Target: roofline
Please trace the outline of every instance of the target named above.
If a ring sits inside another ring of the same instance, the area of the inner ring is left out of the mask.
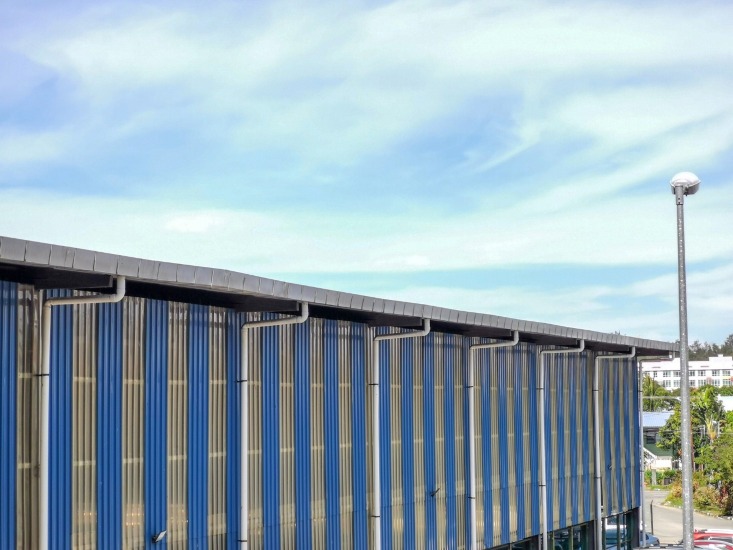
[[[284,282],[227,270],[156,261],[0,236],[0,268],[15,269],[16,276],[28,276],[30,282],[38,285],[44,281],[47,289],[61,276],[80,278],[78,285],[101,286],[113,276],[125,276],[132,289],[142,293],[151,285],[158,289],[168,289],[169,295],[176,296],[176,290],[197,292],[204,303],[225,304],[228,296],[240,298],[240,310],[256,310],[258,302],[265,311],[276,302],[286,311],[296,302],[302,301],[321,307],[320,313],[337,318],[357,318],[392,321],[395,326],[411,326],[415,320],[428,319],[439,324],[434,328],[473,335],[485,335],[489,337],[509,338],[512,331],[519,331],[522,341],[562,345],[583,339],[595,350],[619,351],[636,346],[638,355],[667,354],[678,349],[674,343],[637,338],[556,325],[414,303],[389,300]]]

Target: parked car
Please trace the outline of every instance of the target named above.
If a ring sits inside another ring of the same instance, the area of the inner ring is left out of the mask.
[[[622,542],[629,542],[629,538],[627,537],[625,525],[619,525],[611,524],[606,527],[605,533],[606,549],[608,550],[612,547],[616,547],[618,544],[617,536],[620,535]],[[639,535],[640,547],[643,540],[646,542],[642,545],[647,547],[652,546],[659,546],[660,542],[659,538],[650,533],[646,533],[640,532]],[[645,534],[646,538],[642,539]]]
[[[694,544],[697,546],[701,546],[705,548],[721,550],[733,550],[733,543],[722,540],[715,539],[711,538],[699,538],[694,540]]]
[[[713,529],[696,529],[693,534],[693,538],[696,542],[698,540],[713,539],[733,543],[733,529],[722,529],[717,528]]]

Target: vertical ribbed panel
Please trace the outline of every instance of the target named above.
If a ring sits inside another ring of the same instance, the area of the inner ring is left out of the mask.
[[[208,491],[209,439],[209,424],[208,420],[209,406],[209,307],[192,304],[189,306],[188,363],[188,528],[189,548],[207,548]]]
[[[226,324],[227,318],[225,309],[212,307],[209,311],[209,380],[208,435],[208,499],[207,538],[209,548],[216,550],[224,550],[226,545],[227,517],[227,472],[226,465],[227,445],[227,387]]]
[[[558,529],[565,524],[565,516],[567,500],[566,481],[566,455],[567,413],[566,406],[567,402],[566,367],[568,358],[565,354],[556,356],[554,371],[550,373],[555,387],[555,405],[557,425],[554,441],[556,446],[553,458],[556,464],[555,471],[555,493],[554,497],[555,513],[554,529]]]
[[[541,532],[540,519],[539,460],[540,460],[539,443],[538,402],[538,394],[537,390],[538,376],[537,354],[535,346],[523,345],[524,360],[529,366],[528,394],[529,432],[530,466],[530,487],[528,493],[529,503],[528,510],[531,510],[531,530],[527,535],[536,535]]]
[[[391,539],[392,547],[396,550],[402,550],[403,546],[404,518],[404,510],[402,476],[402,424],[403,408],[401,386],[401,375],[400,352],[403,343],[402,339],[394,341],[387,341],[387,355],[389,362],[388,368],[389,372],[389,385],[384,387],[389,388],[389,399],[388,404],[390,411],[390,437],[388,445],[390,446],[390,462],[384,463],[384,467],[390,468],[391,483],[390,485],[391,491],[387,494],[391,504],[391,516],[392,526]]]
[[[443,345],[442,349],[444,365],[444,389],[443,393],[444,405],[444,426],[446,503],[445,511],[446,531],[445,544],[450,548],[456,548],[458,543],[457,522],[456,512],[457,506],[456,483],[456,445],[455,382],[455,335],[443,335]]]
[[[494,456],[498,448],[498,400],[496,394],[498,389],[494,378],[495,362],[489,363],[489,350],[484,350],[473,351],[475,363],[477,367],[476,377],[480,392],[477,398],[478,403],[475,407],[480,420],[481,438],[476,444],[480,451],[477,455],[476,470],[481,472],[481,478],[483,490],[481,497],[483,521],[483,542],[485,547],[491,547],[500,544],[500,534],[495,526],[494,516],[495,504],[494,499],[495,493],[498,501],[498,486],[499,476],[493,473],[496,466]],[[477,516],[479,511],[477,505]]]
[[[121,520],[122,516],[122,371],[122,304],[100,304],[97,310],[98,333],[97,380],[96,408],[97,412],[96,456],[97,460],[97,548],[120,548],[122,544]]]
[[[352,468],[353,490],[353,549],[358,550],[365,550],[368,546],[367,469],[366,457],[367,453],[366,416],[367,412],[365,402],[367,394],[367,366],[366,354],[369,347],[366,341],[366,329],[364,325],[352,323],[350,339],[351,357],[350,373],[351,395],[352,446],[353,462]]]
[[[499,466],[501,521],[501,544],[508,544],[511,539],[510,520],[513,507],[510,500],[509,452],[514,448],[513,440],[510,444],[510,435],[513,435],[513,425],[512,410],[510,403],[512,393],[506,357],[506,349],[497,349],[493,354],[498,365],[497,385],[499,390],[498,395],[499,439]]]
[[[630,363],[631,373],[631,381],[633,393],[629,401],[629,415],[632,420],[629,448],[633,449],[632,454],[632,472],[630,472],[630,495],[629,508],[635,508],[641,506],[642,502],[641,497],[641,489],[639,475],[641,465],[640,448],[639,443],[640,439],[640,435],[641,418],[639,418],[639,377],[637,360],[633,359]]]
[[[339,486],[340,477],[339,460],[339,427],[338,378],[338,327],[336,321],[325,320],[323,333],[324,339],[324,422],[325,464],[326,474],[325,478],[326,496],[326,548],[339,549],[341,542],[339,508],[339,499],[340,495]]]
[[[455,337],[455,343],[453,347],[454,359],[454,380],[455,428],[456,443],[455,448],[455,454],[456,513],[456,523],[457,549],[465,548],[470,533],[467,519],[469,507],[466,488],[466,477],[468,469],[467,444],[467,403],[465,386],[466,382],[467,356],[466,338]]]
[[[435,336],[431,332],[423,340],[423,375],[424,397],[423,405],[425,480],[425,550],[437,550],[438,546],[437,521],[437,496],[441,490],[437,482],[436,469],[436,405],[436,375],[434,346]]]
[[[312,517],[311,498],[311,428],[310,415],[311,393],[310,358],[310,321],[295,326],[294,391],[294,420],[295,431],[294,435],[295,455],[295,486],[296,548],[312,548],[312,536],[311,521]]]
[[[423,348],[421,339],[413,341],[412,350],[411,367],[414,373],[413,406],[412,410],[414,441],[414,469],[415,483],[414,496],[415,502],[414,511],[415,533],[415,548],[426,548],[426,535],[425,522],[427,489],[426,485],[425,464],[424,406],[425,395],[423,374]]]
[[[101,483],[115,484],[119,488],[114,467],[111,463],[113,456],[102,457],[97,448],[98,437],[108,436],[109,440],[102,443],[112,445],[116,444],[119,458],[119,440],[113,442],[114,434],[103,434],[97,430],[98,414],[102,412],[99,408],[97,397],[97,376],[106,374],[97,370],[97,362],[100,358],[97,353],[97,305],[74,306],[73,341],[72,454],[72,546],[76,548],[96,548],[98,520],[111,523],[115,508],[119,511],[119,502],[102,501],[102,514],[109,514],[103,519],[98,516],[98,490],[104,490]],[[119,381],[103,379],[107,386],[104,390],[111,400],[115,389],[121,391]],[[116,361],[119,372],[119,357],[113,350],[117,345],[111,345],[107,348],[109,361]],[[103,471],[98,473],[98,460],[109,459]],[[110,429],[114,420],[105,417],[103,427]],[[118,410],[111,408],[108,413],[119,419]],[[110,497],[113,493],[105,491],[103,497]],[[115,528],[110,524],[109,528],[119,533],[119,527]],[[119,396],[114,404],[120,406]],[[118,428],[115,432],[119,439],[120,433]],[[71,306],[56,306],[66,308]],[[109,387],[116,384],[116,388]]]
[[[126,298],[122,305],[123,345],[124,355],[123,359],[122,418],[122,470],[121,474],[122,492],[122,536],[123,548],[143,548],[146,543],[145,529],[144,468],[145,388],[145,301],[139,298]]]
[[[16,439],[17,389],[18,371],[17,367],[18,303],[17,284],[0,280],[0,453],[0,548],[14,548],[16,544],[16,518],[14,513],[16,504]]]
[[[68,548],[72,542],[72,444],[72,428],[73,338],[72,338],[74,311],[71,306],[59,306],[52,309],[52,324],[50,368],[50,423],[49,502],[50,527],[49,538],[51,550],[60,550]],[[65,291],[57,292],[51,291],[46,296],[51,297],[70,295]]]
[[[515,442],[514,451],[516,496],[515,500],[517,509],[516,516],[516,540],[521,540],[527,537],[527,523],[526,490],[527,472],[529,463],[526,442],[527,421],[526,408],[528,388],[527,384],[528,374],[528,367],[522,360],[522,346],[516,346],[512,349],[514,396],[514,426]]]
[[[379,346],[380,391],[379,398],[380,414],[379,418],[380,424],[380,474],[381,508],[380,512],[381,520],[381,543],[384,550],[392,549],[393,527],[393,513],[392,472],[393,468],[392,461],[392,423],[390,401],[391,403],[391,384],[392,378],[390,370],[390,347],[388,341],[380,341]],[[383,334],[384,330],[379,330],[376,334]]]
[[[582,496],[583,512],[580,521],[585,522],[590,521],[596,516],[592,505],[595,500],[595,474],[593,448],[590,442],[594,441],[593,429],[592,404],[593,376],[591,368],[593,361],[586,352],[580,356],[577,389],[580,403],[581,431],[578,441],[578,454],[581,458],[582,468],[582,476],[580,490]]]
[[[262,409],[262,486],[264,539],[263,543],[265,548],[281,548],[280,509],[280,407],[279,391],[280,379],[279,327],[268,327],[259,330],[261,335]]]
[[[311,393],[310,425],[312,430],[311,481],[312,509],[312,540],[313,548],[326,548],[326,500],[325,477],[329,473],[325,471],[324,416],[324,377],[323,354],[323,329],[324,321],[320,319],[313,319],[308,322],[311,326],[310,339],[311,360],[310,365]]]
[[[447,452],[448,444],[446,440],[446,376],[444,344],[444,334],[431,334],[427,337],[433,341],[433,356],[435,363],[434,381],[435,391],[434,415],[435,432],[435,455],[436,460],[435,471],[436,480],[435,484],[437,548],[445,548],[447,543],[448,491],[447,464]]]
[[[18,301],[17,334],[17,360],[18,370],[17,393],[17,419],[21,420],[17,423],[17,482],[16,497],[17,509],[16,514],[17,522],[16,545],[17,549],[33,548],[37,547],[38,521],[39,484],[36,466],[39,462],[40,400],[40,385],[34,373],[38,360],[36,344],[39,340],[38,319],[40,300],[35,300],[33,289],[20,284],[17,288]]]
[[[340,540],[341,548],[353,548],[353,521],[354,517],[353,494],[353,447],[351,414],[352,408],[351,381],[351,347],[350,335],[351,323],[339,321],[337,325],[338,353],[337,359],[338,409],[339,422],[338,426],[339,492],[338,497]]]
[[[241,357],[241,340],[240,331],[245,319],[244,314],[238,314],[232,311],[228,311],[226,320],[227,326],[226,344],[227,348],[227,433],[226,470],[227,530],[226,545],[228,550],[238,550],[239,546],[240,524],[239,520],[241,503],[240,476],[241,443],[240,432],[240,409],[241,405],[239,376]]]
[[[540,356],[540,364],[538,368],[544,369],[545,391],[545,409],[544,414],[546,441],[545,446],[545,457],[541,457],[545,462],[547,502],[547,529],[551,531],[555,529],[554,515],[556,508],[555,494],[557,481],[556,443],[557,433],[557,427],[556,423],[557,417],[556,398],[557,388],[552,377],[554,363],[557,359],[557,355],[551,355],[544,357]]]
[[[293,354],[295,349],[294,336],[294,327],[290,325],[281,326],[279,343],[280,353],[280,385],[279,389],[280,415],[279,434],[280,432],[280,504],[279,508],[281,529],[281,548],[294,548],[296,539],[296,521],[295,500],[296,496],[295,467],[294,398],[294,359]]]
[[[168,402],[169,380],[168,370],[169,320],[169,306],[166,301],[148,300],[145,309],[145,370],[144,439],[145,515],[145,548],[152,550],[153,544],[151,540],[153,536],[167,529],[168,495],[167,491],[168,441]]]
[[[251,549],[262,548],[264,528],[263,521],[263,466],[262,462],[263,436],[263,409],[262,404],[263,396],[262,375],[261,330],[255,329],[249,332],[248,344],[249,370],[249,409],[248,413],[249,423],[249,455],[248,459],[249,481],[249,540]],[[261,319],[260,315],[250,314],[246,317],[248,322],[256,321]]]
[[[402,469],[403,519],[404,523],[403,532],[403,548],[415,548],[415,486],[414,463],[415,451],[414,447],[415,435],[413,425],[414,403],[414,374],[413,359],[414,339],[407,339],[402,342],[401,356],[398,364],[401,371],[401,427]]]
[[[167,516],[167,544],[170,549],[186,548],[186,541],[188,537],[188,407],[189,400],[188,395],[188,305],[171,303],[170,308],[171,323],[168,338],[168,376],[167,443],[168,460],[167,469],[167,491],[168,497]]]
[[[569,458],[566,462],[566,473],[569,479],[570,485],[566,511],[569,524],[578,524],[579,510],[583,503],[582,496],[579,492],[579,488],[582,484],[582,471],[579,467],[579,459],[582,455],[581,449],[577,446],[582,438],[581,428],[581,410],[579,409],[580,399],[577,391],[579,374],[578,369],[579,357],[573,354],[568,359],[567,381],[568,407],[570,418],[570,424],[568,450]]]

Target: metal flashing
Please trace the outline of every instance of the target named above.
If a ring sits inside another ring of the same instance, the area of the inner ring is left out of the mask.
[[[329,318],[360,319],[371,322],[387,321],[390,315],[397,326],[400,318],[426,318],[443,324],[440,329],[452,332],[465,332],[475,328],[519,330],[526,340],[558,345],[569,340],[586,339],[596,349],[613,349],[635,346],[646,354],[672,351],[676,349],[675,344],[536,322],[401,301],[395,301],[295,284],[224,270],[140,259],[136,258],[23,240],[0,236],[0,263],[6,263],[16,271],[22,271],[27,278],[42,286],[44,281],[61,281],[72,284],[77,277],[80,283],[93,274],[110,276],[125,275],[132,284],[146,285],[148,293],[155,293],[157,285],[163,296],[168,295],[177,287],[182,291],[195,293],[200,303],[231,304],[234,308],[250,295],[257,303],[262,300],[283,300],[302,301],[329,307]]]

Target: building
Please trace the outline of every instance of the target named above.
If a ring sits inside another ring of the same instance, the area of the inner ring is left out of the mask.
[[[642,415],[644,442],[644,455],[645,465],[647,469],[660,470],[672,468],[677,466],[677,461],[673,459],[673,452],[667,449],[663,449],[658,446],[659,436],[659,431],[666,423],[672,415],[672,411],[655,411],[653,412],[643,412]]]
[[[221,270],[159,262],[0,237],[0,548],[311,548],[538,548],[571,550],[598,547],[592,534],[602,532],[600,517],[633,526],[639,519],[641,473],[638,374],[631,352],[639,356],[667,355],[674,344],[325,290]],[[109,302],[70,305],[68,300]],[[504,346],[472,351],[477,344]],[[601,415],[593,417],[596,395]]]
[[[690,387],[700,387],[706,385],[721,387],[731,386],[733,378],[733,357],[720,355],[701,361],[689,361]],[[680,387],[680,358],[675,358],[671,360],[657,361],[643,361],[642,366],[643,373],[651,378],[666,389],[675,389]]]

